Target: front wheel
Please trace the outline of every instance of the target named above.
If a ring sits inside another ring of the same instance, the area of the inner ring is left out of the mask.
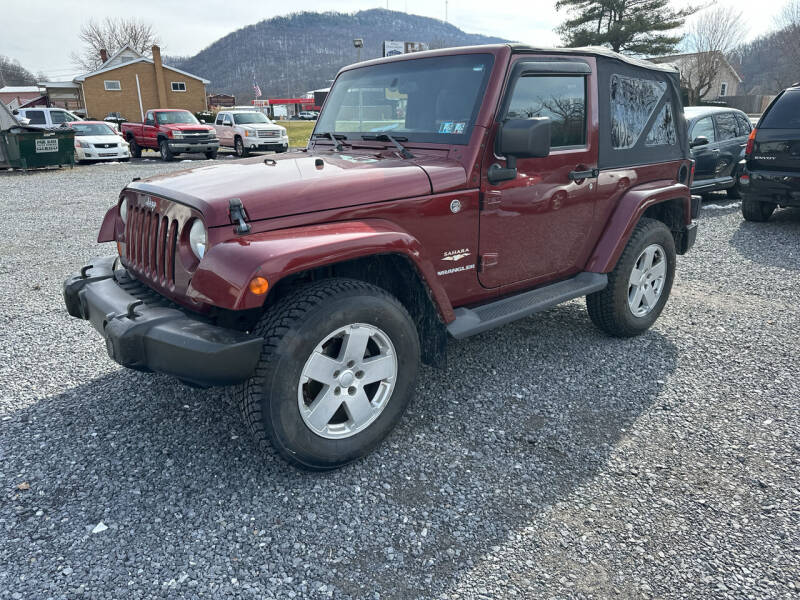
[[[207,159],[212,160],[216,159],[218,154],[218,150],[214,150],[206,152],[205,151],[205,155]]]
[[[382,289],[360,281],[345,279],[330,279],[302,286],[281,300],[264,314],[253,332],[265,339],[255,376],[237,388],[237,399],[248,427],[257,440],[269,440],[282,457],[295,466],[310,470],[328,470],[342,466],[368,454],[380,444],[398,423],[412,397],[419,363],[419,341],[415,324],[401,303]]]
[[[753,199],[745,198],[742,202],[742,213],[745,220],[756,222],[764,222],[768,220],[776,209],[776,204]]]
[[[141,154],[142,150],[141,149],[136,142],[134,138],[131,137],[129,140],[129,149],[131,157],[136,158],[141,158]]]
[[[237,136],[235,139],[234,147],[236,156],[239,157],[245,157],[249,154],[245,147],[241,138]]]
[[[600,291],[587,296],[587,308],[591,319],[597,327],[609,334],[618,337],[630,337],[643,333],[656,321],[668,299],[674,278],[676,259],[674,240],[670,231],[662,222],[643,217],[634,230],[614,269],[610,274],[607,287]]]
[[[166,140],[162,140],[159,145],[160,153],[162,161],[170,161],[174,159],[174,155],[170,148],[168,143]]]

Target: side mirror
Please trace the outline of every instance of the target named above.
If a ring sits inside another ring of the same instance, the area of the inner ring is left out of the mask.
[[[694,139],[690,144],[690,148],[707,145],[710,143],[707,137],[703,136],[699,136],[695,138]]]
[[[513,180],[517,175],[516,162],[517,158],[542,158],[550,155],[551,121],[549,117],[536,117],[528,119],[509,119],[502,124],[498,133],[497,146],[497,152],[506,158],[507,165],[505,169],[496,163],[491,166],[488,172],[489,181],[493,184],[508,180]]]

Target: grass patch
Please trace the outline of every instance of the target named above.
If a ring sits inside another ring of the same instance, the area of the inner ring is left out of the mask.
[[[289,138],[289,147],[305,147],[307,144],[316,122],[314,121],[297,121],[283,120],[276,122],[286,128]]]

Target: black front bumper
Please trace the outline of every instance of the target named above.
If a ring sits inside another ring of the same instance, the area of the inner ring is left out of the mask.
[[[115,257],[94,259],[77,274],[66,280],[63,289],[65,304],[71,316],[87,320],[104,336],[109,356],[121,365],[135,370],[161,372],[201,386],[227,385],[244,381],[252,375],[259,358],[263,339],[240,331],[217,326],[200,316],[181,309],[130,277],[124,269],[114,270]]]

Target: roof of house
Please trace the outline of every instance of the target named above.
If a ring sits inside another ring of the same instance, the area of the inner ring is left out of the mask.
[[[0,89],[0,93],[34,93],[39,94],[41,91],[38,86],[6,86],[1,88]]]
[[[109,58],[100,68],[92,72],[77,77],[72,81],[79,82],[83,82],[88,78],[126,66],[137,63],[143,62],[154,64],[153,60],[146,57],[130,46],[126,45]],[[168,65],[162,64],[163,68],[168,69],[173,71],[200,81],[205,84],[210,84],[209,80],[203,78]],[[138,57],[131,60],[117,60],[126,51],[134,54]]]
[[[648,58],[648,61],[659,64],[673,64],[677,61],[689,58],[703,54],[707,54],[704,52],[699,52],[695,53],[688,53],[654,57]],[[713,51],[721,55],[724,62],[737,78],[739,83],[743,83],[743,80],[736,70],[727,59],[721,51]]]

